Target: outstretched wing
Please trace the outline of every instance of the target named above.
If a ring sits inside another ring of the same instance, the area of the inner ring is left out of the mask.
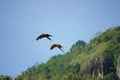
[[[51,37],[53,36],[49,34],[42,34],[40,35],[35,39],[38,40],[44,38],[46,38],[50,40],[51,40],[50,36]]]
[[[42,35],[44,34],[40,35],[35,39],[37,40],[41,39],[45,36]]]
[[[52,44],[52,46],[50,48],[51,50],[57,46],[57,44]]]

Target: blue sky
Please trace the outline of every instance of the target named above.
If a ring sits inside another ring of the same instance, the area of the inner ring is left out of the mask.
[[[37,63],[41,63],[45,62],[53,56],[59,54],[63,54],[59,49],[49,50],[51,44],[55,43],[59,43],[64,47],[64,51],[67,52],[74,43],[79,40],[83,40],[88,43],[90,39],[92,39],[95,35],[95,33],[105,31],[107,28],[120,25],[120,4],[119,6],[120,1],[118,0],[0,0],[0,74],[4,74],[14,76],[16,76],[27,69],[28,68]],[[48,39],[44,39],[37,41],[35,40],[38,35],[42,34],[43,33],[48,33],[53,35],[52,40],[52,41],[46,40]]]

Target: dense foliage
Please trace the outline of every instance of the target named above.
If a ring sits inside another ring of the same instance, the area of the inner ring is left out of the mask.
[[[120,26],[112,28],[110,28],[105,31],[105,32],[97,34],[94,38],[90,40],[90,43],[86,44],[84,41],[80,40],[75,43],[70,49],[70,52],[66,52],[65,54],[53,56],[48,62],[42,64],[36,65],[34,65],[30,68],[29,68],[16,78],[14,79],[17,80],[100,80],[97,76],[93,76],[92,73],[82,74],[81,73],[82,71],[87,70],[87,68],[92,65],[90,64],[92,60],[96,57],[99,57],[104,67],[103,68],[103,80],[117,80],[118,78],[117,74],[116,73],[116,69],[118,57],[120,56]]]
[[[0,75],[0,80],[12,80],[11,76],[5,75]]]

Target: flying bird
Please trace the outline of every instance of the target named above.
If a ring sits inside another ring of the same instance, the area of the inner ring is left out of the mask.
[[[49,34],[42,34],[40,35],[35,39],[38,40],[44,38],[46,38],[50,40],[51,40],[50,36],[51,37],[53,36]]]
[[[59,44],[52,44],[52,47],[51,45],[50,50],[54,49],[55,47],[59,48],[62,52],[65,52],[61,49],[64,48]]]

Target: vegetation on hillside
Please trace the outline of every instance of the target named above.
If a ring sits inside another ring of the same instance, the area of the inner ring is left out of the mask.
[[[80,40],[75,43],[70,49],[70,52],[68,52],[62,55],[53,56],[47,63],[44,63],[39,65],[35,65],[30,68],[29,68],[16,78],[15,80],[98,80],[97,76],[92,76],[92,74],[81,74],[81,72],[89,67],[91,63],[90,63],[93,59],[95,57],[99,56],[100,60],[101,61],[103,62],[103,66],[108,66],[103,68],[104,73],[102,74],[104,75],[103,78],[105,80],[109,80],[111,79],[116,80],[117,78],[116,71],[116,67],[117,63],[116,62],[119,56],[120,50],[120,26],[117,27],[111,28],[110,28],[105,31],[105,32],[97,34],[96,37],[90,40],[90,43],[86,44],[84,41]],[[105,65],[104,63],[105,61]]]
[[[116,66],[118,65],[117,62],[120,55],[120,26],[118,26],[116,27],[107,29],[105,32],[97,34],[93,39],[92,38],[88,44],[81,40],[78,40],[70,49],[70,51],[65,53],[66,54],[59,55],[61,54],[51,57],[52,58],[45,63],[43,63],[38,65],[34,65],[30,68],[29,68],[20,75],[15,78],[15,80],[102,80],[100,79],[107,80],[118,80],[117,71]],[[99,78],[99,73],[95,74],[95,71],[100,69],[98,68],[100,67],[102,71],[101,75],[103,75],[103,77],[101,78]]]
[[[0,75],[0,80],[12,80],[11,76],[5,75]]]

